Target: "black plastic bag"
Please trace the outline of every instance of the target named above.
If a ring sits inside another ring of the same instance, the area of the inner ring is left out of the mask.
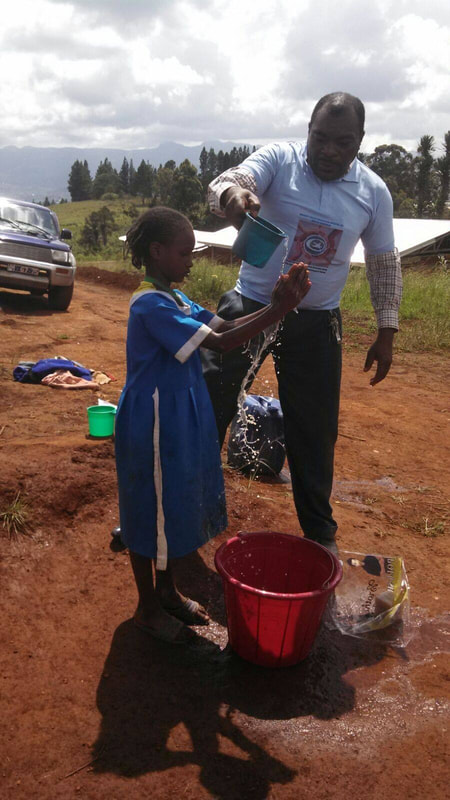
[[[278,475],[283,467],[286,457],[284,437],[283,418],[280,404],[278,400],[272,397],[248,395],[244,401],[243,408],[239,409],[231,424],[228,442],[227,456],[229,465],[247,474],[260,475]]]

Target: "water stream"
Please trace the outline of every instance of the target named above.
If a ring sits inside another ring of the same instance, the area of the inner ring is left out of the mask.
[[[247,387],[249,388],[255,378],[267,350],[275,343],[281,323],[275,323],[267,328],[257,337],[249,341],[244,349],[244,353],[250,355],[250,364],[241,384],[240,390],[237,400],[237,417],[239,428],[240,447],[244,453],[248,455],[248,464],[250,468],[250,472],[253,477],[257,474],[260,462],[258,449],[249,440],[249,432],[250,426],[257,426],[257,421],[252,413],[245,408],[245,401],[247,397]],[[287,235],[282,244],[284,251],[280,267],[279,277],[284,274],[286,261],[288,254],[289,241]]]

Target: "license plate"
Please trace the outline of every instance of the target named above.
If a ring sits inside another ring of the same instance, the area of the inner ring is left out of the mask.
[[[7,271],[10,272],[18,273],[26,275],[35,276],[39,276],[39,268],[22,265],[7,264]]]

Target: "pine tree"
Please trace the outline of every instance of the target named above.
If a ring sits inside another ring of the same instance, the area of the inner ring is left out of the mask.
[[[126,157],[124,157],[119,173],[119,177],[122,189],[125,194],[130,194],[130,167],[128,161]]]
[[[444,156],[436,159],[435,164],[440,185],[438,197],[435,206],[435,216],[440,219],[444,217],[446,206],[449,199],[450,181],[450,130],[444,135]]]
[[[132,196],[136,196],[135,185],[136,171],[133,163],[133,159],[130,159],[129,166],[129,192]]]
[[[170,205],[185,214],[189,216],[195,206],[202,203],[203,197],[203,187],[201,182],[197,175],[197,170],[193,164],[186,158],[174,172],[172,188],[170,196]]]
[[[119,176],[107,157],[105,160],[99,164],[93,183],[92,190],[92,196],[97,199],[101,198],[106,193],[121,193],[121,184]]]
[[[429,217],[431,214],[432,173],[433,163],[434,137],[429,135],[425,135],[421,137],[418,148],[418,154],[417,163],[418,167],[417,180],[417,214],[418,218]]]
[[[69,176],[68,189],[73,202],[90,199],[92,195],[92,181],[87,160],[83,162],[78,160],[73,163]]]
[[[199,158],[199,175],[204,191],[206,189],[210,181],[208,167],[208,153],[205,147],[203,147]]]
[[[160,165],[156,172],[155,181],[155,194],[158,198],[158,202],[162,205],[167,205],[170,198],[174,177],[174,170]]]
[[[210,148],[208,154],[207,163],[208,183],[220,174],[218,167],[217,160],[217,156],[213,148]]]
[[[142,160],[136,172],[134,183],[134,189],[136,194],[142,196],[143,201],[146,197],[150,199],[153,195],[154,181],[154,171],[152,167],[149,163]]]

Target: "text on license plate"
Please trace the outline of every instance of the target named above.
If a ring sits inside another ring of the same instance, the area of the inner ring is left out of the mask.
[[[27,265],[21,265],[7,264],[7,271],[17,273],[28,275],[35,276],[39,275],[39,268],[26,266]]]

